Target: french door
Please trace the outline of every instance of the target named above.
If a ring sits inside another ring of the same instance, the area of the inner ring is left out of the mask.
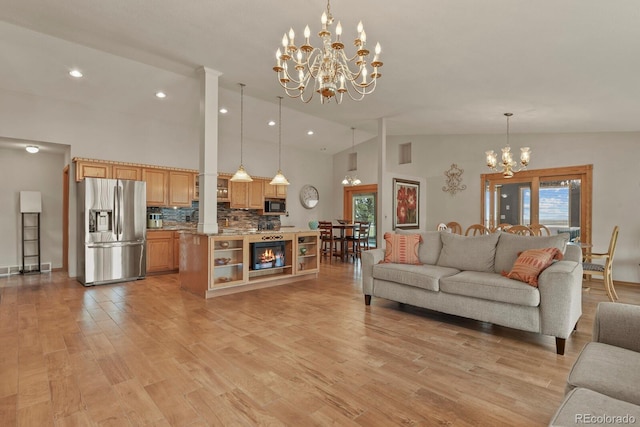
[[[343,210],[344,219],[350,219],[353,221],[366,221],[370,222],[369,241],[370,247],[376,247],[377,236],[376,229],[377,220],[376,216],[377,206],[377,184],[364,185],[344,187]]]
[[[518,172],[511,178],[505,178],[501,173],[481,175],[483,192],[482,201],[482,222],[486,227],[492,228],[504,223],[514,225],[544,224],[555,233],[569,233],[572,241],[578,239],[586,244],[591,242],[592,165],[524,171]]]

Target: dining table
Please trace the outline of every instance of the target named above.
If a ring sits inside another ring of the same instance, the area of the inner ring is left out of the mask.
[[[332,225],[334,230],[338,230],[337,235],[334,235],[334,242],[338,242],[340,245],[340,251],[336,250],[334,254],[339,256],[342,261],[346,261],[348,254],[348,241],[346,240],[346,236],[353,235],[354,231],[358,225],[353,223],[345,224],[347,223],[333,223]],[[351,230],[350,234],[346,233]]]

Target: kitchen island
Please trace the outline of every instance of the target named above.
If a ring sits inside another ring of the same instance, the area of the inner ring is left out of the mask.
[[[181,288],[206,298],[284,284],[318,277],[320,256],[319,234],[317,230],[286,228],[278,231],[245,232],[240,230],[215,234],[205,234],[194,231],[183,231],[180,236],[180,258],[179,275]]]

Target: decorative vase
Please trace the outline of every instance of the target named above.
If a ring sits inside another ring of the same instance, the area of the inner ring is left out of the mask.
[[[319,222],[316,220],[311,220],[313,221],[309,221],[308,225],[311,230],[317,230],[319,226]]]

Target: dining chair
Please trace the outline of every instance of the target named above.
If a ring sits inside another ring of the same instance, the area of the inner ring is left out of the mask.
[[[614,302],[619,299],[615,290],[612,278],[612,271],[613,261],[619,230],[619,226],[614,226],[608,250],[606,253],[598,253],[590,252],[585,255],[583,265],[583,274],[586,276],[593,277],[593,275],[602,276],[605,290],[610,301]],[[605,260],[603,264],[593,262],[594,259],[598,259]]]
[[[451,233],[462,235],[462,228],[460,224],[456,222],[448,222],[446,225],[447,229],[451,229]]]
[[[481,224],[472,224],[467,228],[465,232],[465,236],[469,236],[469,235],[473,236],[480,235],[491,234],[491,232],[488,228]]]
[[[551,234],[550,230],[544,225],[540,224],[530,224],[528,227],[530,228],[535,236],[544,236],[542,235],[550,236]]]
[[[528,227],[523,225],[514,225],[505,230],[508,233],[526,236],[532,236],[534,235],[532,230]]]
[[[501,223],[494,227],[493,229],[494,233],[496,231],[508,231],[506,230],[513,226],[512,225],[507,223]]]
[[[360,258],[362,251],[370,249],[369,243],[369,239],[370,223],[366,221],[359,221],[354,223],[355,224],[353,235],[347,237],[348,242],[351,243],[350,255],[353,259]]]
[[[331,221],[319,221],[319,226],[321,245],[321,249],[320,251],[323,258],[328,255],[329,257],[329,262],[331,263],[333,257],[334,251],[334,243],[333,225]]]
[[[447,229],[447,225],[444,223],[439,223],[437,227],[437,231],[446,231]]]

